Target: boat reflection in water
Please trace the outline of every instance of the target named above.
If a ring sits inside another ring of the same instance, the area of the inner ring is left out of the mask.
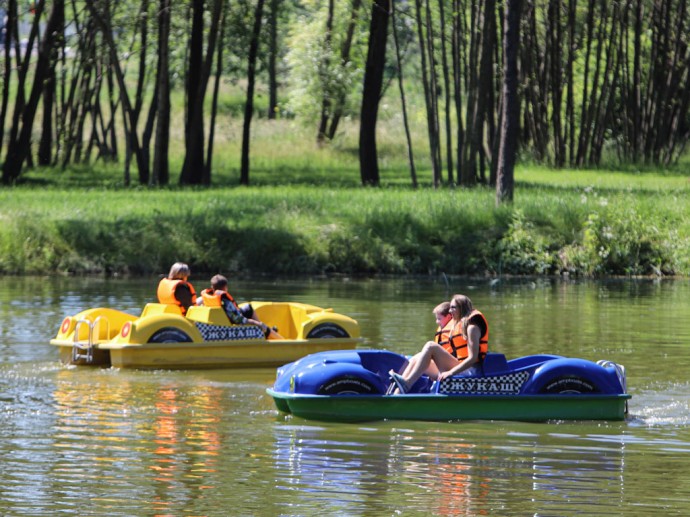
[[[156,445],[153,460],[149,467],[155,474],[154,479],[160,483],[157,487],[156,495],[151,504],[156,511],[164,511],[170,503],[170,490],[180,490],[184,484],[183,478],[195,478],[202,480],[216,472],[221,442],[217,431],[220,420],[220,409],[221,391],[216,388],[205,386],[195,393],[188,396],[171,386],[157,390],[156,409],[157,416],[153,428],[156,437],[152,440]],[[185,413],[187,408],[192,408],[196,411],[201,410],[200,418],[190,421],[181,421],[178,415]],[[209,489],[213,486],[201,484],[198,489]],[[188,450],[191,443],[192,450]]]
[[[290,425],[286,422],[276,424],[274,458],[277,475],[276,489],[292,492],[291,511],[299,513],[315,507],[315,501],[329,513],[383,512],[389,514],[423,506],[433,515],[494,515],[508,509],[517,513],[564,515],[572,513],[573,505],[605,512],[620,506],[624,487],[624,443],[615,435],[576,435],[577,428],[572,426],[573,434],[553,434],[551,424],[515,424],[516,429],[542,428],[537,432],[514,432],[506,429],[506,422],[478,423],[424,424],[389,422],[372,427],[333,424],[313,425]],[[516,504],[515,491],[525,494],[524,501]],[[573,437],[583,444],[573,447]]]
[[[311,425],[295,426],[278,424],[275,429],[275,443],[274,456],[277,472],[290,472],[289,476],[277,479],[276,489],[293,491],[291,508],[299,513],[300,508],[314,508],[314,498],[327,508],[326,513],[382,512],[389,514],[398,506],[402,512],[406,508],[418,508],[422,500],[427,500],[429,493],[437,493],[428,509],[432,514],[443,515],[471,514],[484,515],[489,513],[483,507],[492,482],[484,466],[487,459],[476,452],[474,445],[459,440],[450,444],[448,434],[409,429],[363,428],[352,426]]]
[[[61,487],[63,506],[66,498],[78,506],[85,500],[100,501],[98,507],[103,510],[111,506],[121,512],[163,514],[194,503],[207,490],[220,485],[222,477],[218,470],[218,459],[222,441],[218,428],[224,411],[222,407],[222,389],[211,385],[190,385],[186,383],[126,381],[114,370],[100,370],[88,376],[69,370],[57,372],[54,394],[55,414],[53,449],[58,452],[51,457],[53,483]],[[108,501],[104,501],[104,485],[108,486]]]

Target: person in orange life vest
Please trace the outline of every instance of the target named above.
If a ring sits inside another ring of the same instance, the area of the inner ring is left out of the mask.
[[[163,278],[158,285],[157,296],[160,304],[174,304],[180,306],[183,316],[191,305],[195,305],[196,293],[193,286],[188,281],[191,272],[187,264],[180,262],[176,262],[171,268],[167,277]]]
[[[234,299],[228,291],[228,281],[225,276],[218,274],[211,279],[211,288],[202,291],[202,296],[197,299],[197,304],[212,305],[219,305],[223,307],[231,323],[239,325],[245,325],[247,324],[260,326],[268,339],[285,339],[274,329],[272,329],[262,322],[256,314],[252,306],[248,303],[238,306]]]
[[[452,316],[450,313],[450,302],[443,302],[434,308],[432,312],[434,314],[437,325],[437,329],[435,334],[434,341],[439,344],[443,345],[447,343],[453,328],[452,320]]]
[[[449,337],[453,329],[454,325],[450,309],[450,302],[445,301],[436,306],[431,313],[433,313],[437,324],[437,328],[434,337],[433,342],[445,347],[449,342]],[[423,352],[419,352],[410,358],[406,367],[401,375],[406,378],[412,372],[418,362],[423,355]],[[432,376],[438,375],[432,366],[422,373]]]
[[[449,308],[452,316],[453,329],[450,334],[448,344],[444,345],[431,341],[426,343],[421,352],[414,356],[403,373],[399,374],[392,370],[388,373],[397,386],[396,393],[405,393],[419,378],[424,373],[439,381],[467,370],[483,360],[488,350],[488,324],[484,316],[478,311],[474,310],[471,300],[467,296],[455,294],[451,300]]]

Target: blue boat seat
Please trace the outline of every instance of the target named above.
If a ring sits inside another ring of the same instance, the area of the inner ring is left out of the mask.
[[[485,375],[501,373],[505,372],[508,368],[508,364],[504,354],[499,353],[495,353],[489,352],[485,357],[482,364],[483,368],[483,371]]]

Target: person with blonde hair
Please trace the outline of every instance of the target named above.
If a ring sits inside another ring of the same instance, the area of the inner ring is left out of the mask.
[[[157,291],[158,303],[178,305],[184,316],[190,306],[195,305],[196,299],[196,293],[193,286],[188,280],[191,273],[189,266],[181,262],[176,262],[171,267],[168,276],[162,279],[159,283]]]
[[[449,308],[452,319],[449,324],[452,328],[445,343],[430,341],[425,344],[421,351],[411,359],[401,375],[392,370],[388,373],[397,388],[395,393],[406,393],[422,375],[426,374],[439,381],[465,371],[481,362],[488,351],[488,343],[489,331],[488,322],[482,313],[474,309],[470,298],[464,295],[455,294],[450,302]]]

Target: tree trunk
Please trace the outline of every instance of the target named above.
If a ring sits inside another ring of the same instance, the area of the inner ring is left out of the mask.
[[[43,115],[41,135],[38,152],[38,161],[39,165],[46,166],[50,165],[52,160],[53,136],[53,115],[57,82],[56,81],[56,65],[58,61],[58,53],[64,49],[64,24],[65,20],[64,7],[64,3],[55,6],[61,10],[57,15],[59,18],[57,22],[58,29],[56,32],[54,45],[51,49],[51,53],[48,73],[48,77],[44,85],[43,104]]]
[[[401,105],[404,125],[406,138],[411,179],[413,188],[417,189],[418,185],[414,160],[412,142],[407,114],[406,102],[403,81],[403,74],[397,29],[396,25],[395,10],[396,12],[395,1],[391,5],[391,20],[396,56],[398,83],[401,99]]]
[[[169,156],[170,110],[171,106],[170,101],[169,52],[169,42],[171,18],[171,0],[160,0],[158,16],[159,20],[158,74],[156,87],[158,100],[157,105],[156,126],[154,148],[152,184],[165,185],[169,184]]]
[[[574,100],[575,82],[573,70],[575,61],[575,48],[576,10],[576,0],[568,0],[568,43],[566,79],[567,83],[566,116],[568,122],[566,125],[567,130],[568,158],[570,165],[574,164],[575,134],[575,109]]]
[[[30,95],[21,115],[21,128],[17,133],[17,138],[9,141],[7,155],[3,168],[3,183],[8,184],[14,183],[20,175],[23,163],[29,157],[31,140],[31,135],[36,112],[43,90],[43,85],[49,74],[51,53],[61,25],[61,17],[64,12],[64,0],[54,0],[53,9],[47,21],[43,39],[39,46],[37,60],[34,73],[34,81]]]
[[[326,138],[326,134],[329,118],[331,114],[331,100],[332,90],[329,77],[330,73],[330,57],[331,53],[334,11],[334,0],[328,0],[328,11],[324,36],[324,56],[323,60],[320,64],[321,72],[322,90],[321,115],[317,135],[317,143],[322,144]]]
[[[132,116],[132,134],[136,134],[142,109],[146,74],[146,58],[148,46],[148,6],[149,0],[141,0],[139,12],[140,42],[139,66],[133,111]],[[146,136],[142,135],[138,158],[139,182],[142,186],[149,183],[150,170],[149,153],[146,145],[147,141]]]
[[[277,91],[278,87],[277,78],[277,67],[276,65],[278,53],[278,31],[277,31],[279,12],[279,6],[280,0],[270,0],[269,18],[270,20],[269,43],[268,67],[268,78],[269,100],[268,111],[267,116],[270,121],[277,117],[278,107]]]
[[[108,94],[109,114],[110,118],[107,126],[107,137],[110,141],[110,148],[111,148],[114,161],[118,161],[119,157],[119,147],[117,138],[116,117],[120,101],[120,97],[114,97],[115,90],[112,67],[108,66],[105,73],[106,77],[106,82],[108,89]]]
[[[130,152],[135,156],[140,171],[146,171],[147,167],[142,162],[142,155],[140,151],[138,137],[135,124],[134,111],[130,101],[123,70],[119,62],[117,48],[114,41],[111,25],[110,13],[107,12],[101,15],[97,12],[94,4],[88,1],[87,6],[91,13],[94,19],[100,26],[109,51],[110,65],[115,75],[120,93],[119,98],[122,104],[123,116],[123,120],[125,124],[125,137],[129,149],[125,152]],[[125,183],[128,184],[130,179],[127,167],[125,167]],[[144,184],[148,183],[148,178],[139,178]],[[105,3],[106,7],[110,4]]]
[[[436,62],[434,38],[434,29],[433,20],[430,7],[430,0],[425,0],[425,6],[426,26],[427,28],[425,42],[428,48],[429,62],[429,79],[430,87],[429,92],[431,119],[433,138],[433,145],[430,150],[432,154],[432,160],[434,172],[433,183],[435,187],[441,186],[442,177],[442,166],[441,145],[439,103],[439,92],[440,88],[436,68]]]
[[[471,119],[468,123],[469,126],[467,164],[463,169],[463,175],[460,183],[465,186],[472,186],[476,184],[481,171],[484,166],[484,153],[483,149],[484,137],[484,129],[487,110],[492,108],[487,101],[487,96],[490,92],[492,72],[492,53],[495,42],[495,0],[487,0],[484,4],[481,33],[479,48],[480,56],[479,60],[478,79],[474,96],[476,100],[472,105]]]
[[[4,134],[9,96],[12,69],[11,50],[11,45],[14,38],[14,34],[15,20],[17,16],[17,5],[16,0],[9,0],[7,10],[5,26],[4,55],[3,85],[2,88],[2,99],[0,107],[0,152],[4,141]]]
[[[519,35],[521,0],[507,0],[504,11],[504,31],[503,54],[504,70],[503,79],[501,128],[496,187],[496,205],[512,201],[514,192],[514,170],[519,130],[519,115],[520,103],[518,95],[518,73]]]
[[[389,0],[375,0],[372,6],[368,48],[364,77],[360,121],[359,146],[360,170],[362,184],[376,186],[380,184],[379,170],[377,161],[376,130],[379,103],[383,82],[383,75],[386,55],[387,30],[389,14]]]
[[[223,4],[223,0],[214,0],[210,16],[211,24],[208,31],[208,40],[205,59],[199,57],[200,65],[190,63],[190,73],[199,74],[197,80],[189,79],[190,91],[195,88],[195,92],[190,98],[190,104],[188,108],[188,125],[189,131],[184,165],[180,180],[180,184],[197,184],[210,185],[210,179],[210,172],[206,168],[204,162],[204,100],[215,53]],[[198,7],[203,10],[203,0]],[[203,12],[201,24],[203,28]],[[199,54],[196,49],[194,55]]]
[[[261,23],[264,0],[257,0],[255,12],[253,29],[248,58],[247,85],[247,93],[243,125],[243,133],[241,157],[241,162],[240,183],[243,185],[249,185],[249,166],[250,144],[250,129],[253,112],[253,101],[255,82],[256,63],[258,54],[259,39],[261,28]]]
[[[429,54],[429,49],[424,36],[424,24],[421,11],[421,0],[415,0],[415,7],[417,30],[421,61],[422,75],[422,80],[427,118],[427,132],[429,144],[430,156],[432,162],[433,180],[434,187],[438,186],[441,175],[437,149],[439,144],[439,138],[437,130],[438,125],[435,122],[435,115],[432,89],[434,88],[433,82],[430,78],[430,69],[433,68],[433,55]]]
[[[586,144],[588,119],[587,114],[587,107],[589,99],[589,89],[590,61],[591,47],[593,43],[595,3],[595,0],[589,0],[587,19],[586,28],[587,26],[587,35],[585,39],[586,48],[585,53],[583,78],[581,107],[580,114],[580,123],[578,143],[575,164],[579,166],[583,165],[586,152]]]
[[[453,0],[452,45],[453,81],[454,89],[454,102],[456,119],[457,131],[456,165],[457,169],[455,177],[459,184],[462,173],[463,161],[463,151],[465,134],[462,114],[463,104],[462,100],[463,78],[463,69],[467,70],[466,66],[462,67],[465,48],[463,44],[463,36],[464,32],[463,27],[464,15],[460,8],[461,4],[460,0]]]
[[[203,180],[204,154],[204,131],[203,102],[198,102],[203,96],[201,71],[203,58],[204,12],[204,0],[192,0],[192,22],[189,49],[189,54],[186,84],[187,117],[185,125],[185,158],[180,177],[180,183],[184,185],[201,184]],[[203,110],[199,113],[196,112],[198,106]]]
[[[223,55],[227,7],[223,8],[222,15],[217,56],[215,77],[212,98],[209,131],[209,140],[206,159],[204,176],[206,184],[210,184],[213,158],[213,154],[215,134],[215,128],[221,76],[223,68]]]
[[[641,65],[642,45],[641,43],[643,35],[642,22],[642,12],[643,14],[642,0],[637,0],[635,10],[634,38],[633,75],[633,91],[631,96],[632,106],[632,122],[631,126],[632,160],[637,162],[641,149],[642,117],[642,96],[641,92],[642,78]]]
[[[562,33],[559,10],[561,6],[561,0],[549,0],[548,13],[549,26],[547,44],[549,49],[548,56],[548,80],[551,92],[551,106],[552,134],[554,153],[554,162],[556,167],[561,168],[565,163],[565,142],[562,129],[562,90],[563,86],[562,69]]]
[[[350,56],[353,40],[362,0],[353,0],[351,17],[349,23],[346,37],[341,48],[341,67],[346,66],[351,60]],[[337,97],[327,135],[328,139],[331,140],[335,137],[340,120],[343,114],[346,102],[347,94],[345,88],[340,88]]]
[[[18,12],[16,6],[13,15],[8,16],[7,24],[12,24],[11,33],[13,37],[10,44],[14,44],[14,52],[16,59],[17,79],[15,100],[11,123],[9,129],[7,153],[3,169],[7,166],[7,160],[15,160],[16,145],[22,126],[22,117],[25,111],[26,105],[25,91],[30,60],[45,2],[41,1],[36,6],[30,33],[26,46],[26,51],[23,58],[19,38]],[[3,170],[3,182],[7,184],[14,182],[16,178],[10,177],[6,178]],[[24,160],[19,165],[18,175]]]
[[[453,163],[452,135],[451,122],[451,91],[449,69],[447,57],[446,42],[446,33],[445,28],[446,26],[444,4],[443,0],[439,2],[439,7],[441,38],[441,46],[442,68],[444,82],[445,112],[446,152],[448,182],[451,186],[453,183],[453,174],[454,170]]]

